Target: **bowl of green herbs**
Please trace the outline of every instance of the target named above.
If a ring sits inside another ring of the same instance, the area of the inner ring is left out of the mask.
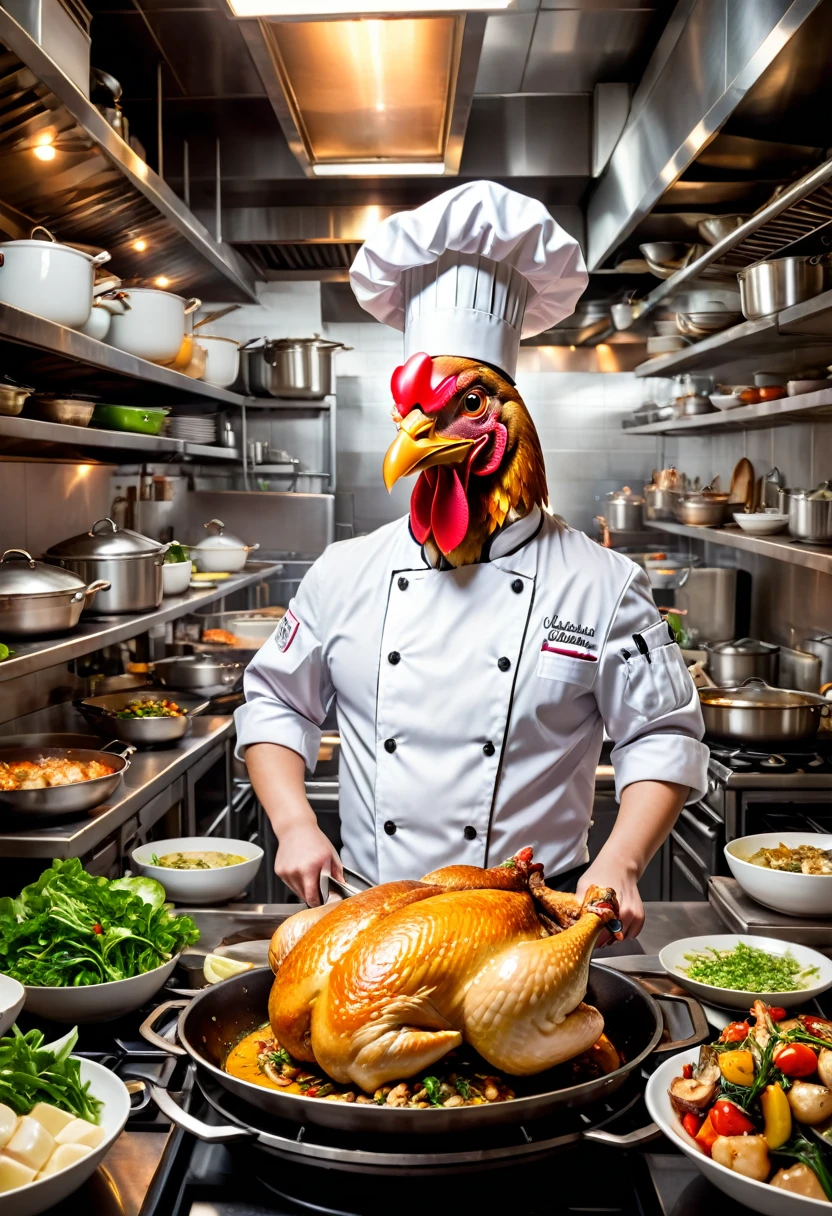
[[[786,1009],[805,1004],[832,986],[832,960],[810,948],[778,939],[752,935],[717,934],[679,939],[660,951],[660,962],[669,976],[700,999],[712,1005],[746,1010],[758,999]]]
[[[107,1021],[137,1009],[155,995],[171,974],[181,951],[198,940],[199,932],[190,917],[174,915],[161,883],[145,877],[112,880],[88,874],[76,858],[53,862],[35,883],[25,887],[18,898],[0,898],[0,971],[24,985],[26,1013],[68,1023]]]

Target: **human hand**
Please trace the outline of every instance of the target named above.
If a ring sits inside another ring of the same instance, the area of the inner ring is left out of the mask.
[[[615,892],[619,907],[619,917],[624,938],[631,939],[638,937],[644,924],[644,907],[638,888],[638,878],[635,870],[606,860],[600,855],[582,876],[577,886],[577,895],[582,901],[587,889],[592,885],[612,888]],[[599,947],[607,945],[614,939],[605,929],[597,943]]]
[[[332,876],[343,881],[343,869],[337,852],[332,844],[316,824],[303,823],[285,830],[280,837],[274,866],[275,872],[298,897],[311,907],[320,906],[320,874],[327,869]]]

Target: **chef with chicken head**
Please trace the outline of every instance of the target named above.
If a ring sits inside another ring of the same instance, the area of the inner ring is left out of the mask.
[[[382,468],[387,489],[405,475],[415,478],[409,515],[362,537],[332,544],[309,570],[276,631],[246,671],[246,703],[237,713],[238,748],[278,839],[275,871],[299,897],[316,905],[322,870],[343,878],[341,860],[319,826],[305,796],[304,770],[315,768],[324,719],[334,702],[341,740],[339,809],[344,863],[375,882],[418,877],[445,864],[495,865],[531,843],[553,885],[582,893],[590,883],[616,889],[625,932],[635,937],[644,920],[637,882],[685,803],[705,792],[707,754],[697,693],[640,568],[547,512],[546,478],[539,438],[514,380],[521,336],[537,334],[570,315],[588,280],[578,243],[559,226],[541,203],[488,181],[460,185],[416,209],[382,221],[355,259],[350,276],[357,299],[375,318],[404,332],[404,362],[391,377],[396,429]],[[588,869],[587,838],[604,727],[613,741],[612,758],[620,807],[612,834]]]

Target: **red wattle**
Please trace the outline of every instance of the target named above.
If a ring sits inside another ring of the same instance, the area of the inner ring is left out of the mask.
[[[437,471],[439,475],[431,512],[431,529],[436,543],[441,551],[446,555],[456,548],[464,540],[469,524],[469,509],[464,487],[455,468],[440,466]]]
[[[437,468],[431,468],[422,472],[418,477],[411,496],[410,505],[411,527],[415,538],[419,544],[423,544],[431,532],[431,515],[437,478]]]

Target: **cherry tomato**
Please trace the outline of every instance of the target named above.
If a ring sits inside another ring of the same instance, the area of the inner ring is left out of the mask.
[[[713,1144],[718,1137],[718,1134],[714,1128],[711,1119],[710,1111],[708,1115],[704,1120],[696,1136],[696,1142],[702,1149],[707,1156],[711,1157],[711,1149]]]
[[[832,1039],[832,1022],[822,1017],[811,1014],[800,1014],[799,1019],[810,1033],[818,1037]]]
[[[731,1136],[747,1134],[754,1131],[754,1124],[736,1104],[726,1099],[716,1101],[710,1112],[711,1123],[718,1136]]]
[[[682,1066],[682,1074],[683,1078],[687,1079],[691,1079],[693,1075],[693,1065],[689,1063]]]
[[[730,1024],[725,1026],[720,1036],[720,1042],[742,1042],[748,1037],[750,1030],[750,1024],[746,1021],[728,1023]]]
[[[96,923],[93,927],[94,934],[99,935],[103,934],[104,931],[102,926],[100,923]]]
[[[770,1007],[769,1011],[771,1018],[775,1023],[784,1020],[786,1017],[787,1012],[785,1008],[781,1007]]]
[[[786,1044],[775,1051],[773,1058],[774,1064],[783,1074],[791,1079],[805,1078],[812,1075],[817,1070],[817,1056],[809,1045],[800,1042]]]
[[[683,1116],[682,1123],[685,1130],[694,1140],[697,1136],[703,1121],[702,1117],[690,1111]]]

